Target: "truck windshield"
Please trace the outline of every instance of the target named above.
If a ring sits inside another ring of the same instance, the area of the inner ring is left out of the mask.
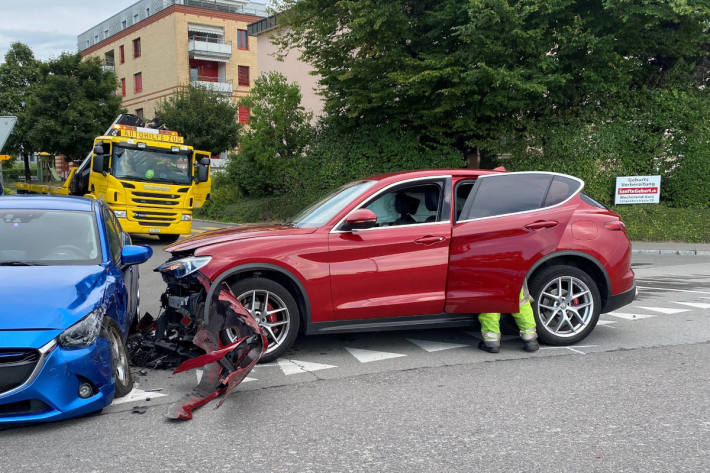
[[[101,255],[94,212],[80,211],[24,209],[0,209],[0,266],[67,265],[91,265],[100,263]]]
[[[137,149],[115,146],[112,161],[112,174],[117,178],[122,179],[179,184],[191,184],[190,165],[191,156],[184,154],[172,153],[165,151],[159,151],[152,149]]]

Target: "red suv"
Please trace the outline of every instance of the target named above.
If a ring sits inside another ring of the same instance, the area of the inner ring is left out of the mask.
[[[478,312],[517,312],[520,288],[527,278],[541,342],[553,345],[575,344],[595,328],[600,314],[630,303],[635,297],[634,273],[630,267],[631,250],[625,227],[618,215],[582,193],[583,181],[570,176],[548,172],[508,172],[476,170],[426,170],[376,176],[348,183],[283,225],[245,225],[207,233],[178,242],[165,249],[173,255],[163,275],[169,287],[163,298],[164,308],[192,314],[197,322],[210,316],[210,302],[217,287],[225,281],[241,304],[254,316],[268,338],[269,346],[262,360],[273,360],[290,347],[299,332],[310,334],[420,328],[471,326]],[[229,343],[236,335],[225,332],[222,342]]]

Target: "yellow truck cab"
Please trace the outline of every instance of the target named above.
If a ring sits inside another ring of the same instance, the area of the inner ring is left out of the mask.
[[[193,209],[202,206],[210,192],[210,153],[196,150],[184,143],[184,138],[174,131],[146,127],[140,118],[132,115],[120,115],[104,136],[95,137],[93,150],[78,168],[73,169],[63,185],[54,187],[50,185],[17,183],[18,192],[47,193],[62,195],[80,195],[105,201],[120,220],[124,232],[135,234],[156,234],[163,241],[170,242],[191,231]]]

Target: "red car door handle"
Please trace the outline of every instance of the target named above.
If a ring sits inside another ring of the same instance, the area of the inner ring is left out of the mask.
[[[428,235],[415,240],[415,243],[420,244],[425,244],[427,245],[436,243],[444,241],[446,238],[443,236],[438,236]]]
[[[550,221],[540,220],[542,221],[538,221],[525,225],[525,228],[529,230],[537,230],[539,229],[555,227],[559,223],[556,221],[548,220]]]

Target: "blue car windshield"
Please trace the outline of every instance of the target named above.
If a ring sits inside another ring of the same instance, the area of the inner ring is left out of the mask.
[[[0,209],[0,266],[61,265],[86,265],[99,264],[101,260],[101,252],[94,212],[80,211],[25,209]]]
[[[344,185],[329,195],[304,210],[292,219],[290,224],[301,228],[313,228],[323,226],[329,221],[351,202],[362,194],[376,183],[376,181],[356,181]]]

